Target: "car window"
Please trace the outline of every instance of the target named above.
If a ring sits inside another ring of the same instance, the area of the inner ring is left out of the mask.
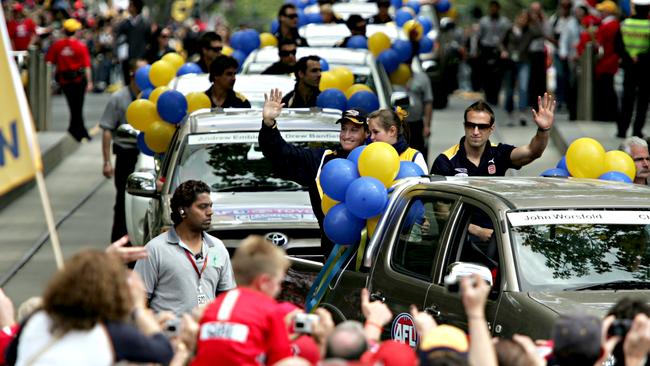
[[[421,197],[411,201],[406,217],[402,220],[399,239],[392,252],[391,263],[394,270],[415,277],[430,281],[432,276],[435,255],[438,249],[442,235],[448,223],[453,200],[433,197]]]

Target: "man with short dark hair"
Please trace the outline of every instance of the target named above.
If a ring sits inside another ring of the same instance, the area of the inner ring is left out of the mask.
[[[124,84],[125,86],[130,82],[129,63],[132,60],[143,58],[147,48],[147,44],[151,34],[151,25],[148,19],[145,18],[142,12],[144,7],[144,0],[130,0],[128,10],[131,16],[120,23],[116,31],[117,37],[116,41],[117,45],[117,56],[122,65]]]
[[[321,77],[321,70],[320,57],[312,55],[303,57],[296,63],[295,72],[296,83],[294,89],[285,96],[282,100],[286,107],[291,108],[303,108],[316,106],[316,102],[317,98],[320,93],[319,85]]]
[[[278,20],[279,24],[278,31],[273,34],[279,41],[283,39],[292,39],[300,47],[307,47],[308,45],[306,39],[300,36],[298,32],[298,13],[296,5],[286,3],[282,5],[278,13]]]
[[[528,145],[517,147],[505,144],[492,145],[489,140],[490,135],[495,129],[494,113],[490,106],[482,100],[471,105],[465,110],[464,119],[465,136],[455,145],[445,151],[436,158],[432,167],[431,174],[450,176],[504,176],[508,168],[519,169],[540,157],[547,146],[551,129],[554,121],[555,100],[546,92],[543,98],[538,97],[538,111],[532,110],[534,121],[538,127],[537,132]]]
[[[205,232],[211,227],[212,201],[210,194],[210,187],[202,181],[188,180],[177,187],[170,201],[171,216],[174,226],[147,243],[147,258],[138,260],[134,269],[142,276],[147,291],[150,307],[157,311],[171,311],[177,314],[190,313],[195,307],[206,304],[215,299],[217,294],[235,288],[234,276],[228,253],[222,241]]]
[[[350,39],[355,36],[362,36],[366,39],[366,20],[361,17],[360,15],[356,14],[352,14],[346,21],[346,25],[350,31],[351,34],[339,42],[336,46],[339,47],[346,47]]]
[[[211,102],[212,108],[250,108],[251,105],[244,95],[236,92],[233,89],[236,79],[236,73],[239,65],[237,60],[230,56],[220,55],[210,64],[210,73],[209,77],[212,84],[209,89],[204,92],[210,98]]]
[[[278,75],[289,74],[293,73],[296,64],[296,60],[297,46],[295,40],[291,39],[283,39],[279,41],[278,48],[279,61],[275,62],[262,72],[262,74],[267,74]]]
[[[383,24],[391,22],[393,20],[389,13],[390,4],[390,0],[377,0],[378,13],[367,20],[368,24]]]
[[[210,65],[219,55],[220,57],[223,47],[223,42],[221,37],[216,32],[211,31],[203,33],[199,39],[200,54],[200,58],[197,63],[201,69],[204,73],[208,73],[210,69]]]

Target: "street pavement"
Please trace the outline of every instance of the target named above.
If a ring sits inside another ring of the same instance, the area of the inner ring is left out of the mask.
[[[97,134],[92,141],[76,145],[71,155],[60,157],[60,163],[45,177],[56,221],[70,215],[58,229],[65,258],[86,247],[102,249],[108,244],[112,222],[112,209],[114,201],[114,188],[112,180],[106,180],[102,175],[101,138]],[[4,279],[12,268],[39,240],[47,231],[37,190],[33,188],[0,210],[0,245],[3,249],[3,254],[0,258],[0,279]],[[608,150],[617,147],[621,140],[615,138],[615,127],[613,123],[586,122],[568,122],[564,114],[558,114],[553,132],[554,140],[541,158],[518,171],[511,171],[511,175],[539,175],[542,171],[554,167],[563,154],[569,142],[578,137],[591,136],[602,142]],[[50,241],[46,241],[36,254],[3,288],[17,305],[30,297],[41,293],[55,269]],[[434,117],[427,161],[431,164],[436,155],[458,142],[464,132],[462,122],[464,109],[475,100],[469,95],[456,95],[451,97],[448,109],[434,111]],[[530,116],[528,126],[506,127],[506,115],[500,108],[496,113],[497,130],[490,141],[521,145],[528,143],[537,130]],[[90,129],[96,124],[108,99],[108,94],[88,94],[85,108],[86,125]],[[67,106],[62,96],[53,96],[53,122],[51,134],[59,133],[59,139],[67,128],[68,114]]]

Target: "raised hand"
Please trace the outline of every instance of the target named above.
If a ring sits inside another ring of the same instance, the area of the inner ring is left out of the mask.
[[[282,102],[282,92],[278,89],[272,89],[269,94],[265,94],[265,102],[263,108],[263,121],[266,125],[270,127],[274,125],[275,119],[279,116],[284,105]]]
[[[548,93],[544,93],[543,99],[541,96],[538,96],[538,111],[532,110],[533,119],[539,128],[543,129],[547,129],[553,126],[554,118],[554,113],[556,106],[556,102],[554,98]]]

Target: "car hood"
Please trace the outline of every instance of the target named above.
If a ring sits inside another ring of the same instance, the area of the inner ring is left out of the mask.
[[[622,290],[616,291],[609,290],[605,291],[573,291],[551,292],[529,292],[529,297],[535,301],[547,307],[558,314],[577,314],[592,315],[598,317],[603,317],[612,306],[622,298],[632,296],[650,299],[650,291],[640,290]]]

